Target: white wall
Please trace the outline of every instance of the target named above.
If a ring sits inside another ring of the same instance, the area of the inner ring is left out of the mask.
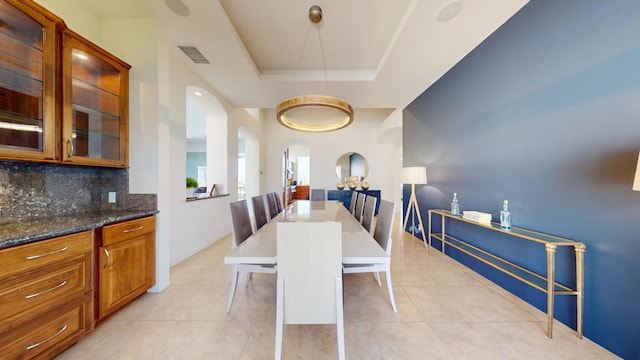
[[[190,152],[207,152],[207,148],[206,146],[207,142],[205,140],[201,140],[195,141],[192,140],[187,142],[187,151]]]
[[[309,150],[311,173],[311,186],[317,188],[336,189],[336,184],[339,180],[335,171],[335,165],[338,158],[345,152],[358,152],[366,158],[369,164],[369,173],[366,179],[371,185],[371,189],[381,190],[383,199],[397,202],[400,210],[400,192],[399,176],[402,165],[401,152],[401,132],[396,132],[393,136],[381,137],[377,136],[379,127],[384,123],[391,111],[386,109],[357,109],[352,124],[344,129],[327,133],[304,133],[288,129],[277,123],[274,110],[265,110],[262,114],[265,128],[265,137],[269,141],[263,148],[267,155],[266,163],[267,175],[267,191],[279,191],[281,187],[281,144],[291,139],[298,139],[306,141],[309,145]]]

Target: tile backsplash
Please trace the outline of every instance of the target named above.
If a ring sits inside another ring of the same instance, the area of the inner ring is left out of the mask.
[[[157,209],[157,196],[153,194],[128,194],[128,169],[105,168],[14,161],[0,161],[0,224],[28,219],[69,215],[106,210],[153,210]],[[116,192],[116,204],[108,203],[108,192]]]

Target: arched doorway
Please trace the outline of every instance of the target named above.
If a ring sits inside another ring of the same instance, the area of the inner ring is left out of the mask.
[[[282,152],[283,156],[282,167],[282,175],[283,203],[291,202],[296,199],[307,199],[309,192],[309,186],[311,181],[310,176],[310,148],[308,142],[300,139],[289,139],[282,144]]]

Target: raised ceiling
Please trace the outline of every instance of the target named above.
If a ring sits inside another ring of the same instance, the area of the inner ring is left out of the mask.
[[[172,46],[188,64],[220,94],[237,107],[250,108],[275,108],[282,99],[301,94],[316,94],[336,96],[347,101],[355,108],[403,108],[432,84],[521,8],[528,0],[464,0],[460,1],[438,0],[324,0],[312,1],[290,0],[109,0],[83,0],[83,4],[91,11],[103,17],[155,16],[170,27]],[[178,44],[196,46],[211,64],[195,64],[177,49]],[[311,27],[307,16],[309,7],[316,4],[322,7],[324,15],[318,29]],[[176,5],[185,5],[189,13],[186,17],[174,12]],[[324,58],[323,64],[317,30],[322,38]],[[303,47],[308,30],[310,35],[303,52]]]

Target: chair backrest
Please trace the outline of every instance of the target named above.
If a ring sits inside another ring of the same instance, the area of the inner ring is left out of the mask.
[[[232,243],[232,249],[238,246],[254,233],[253,232],[246,199],[245,199],[230,203],[231,216],[234,239]]]
[[[267,196],[267,201],[269,212],[269,218],[272,219],[279,213],[277,206],[276,201],[275,193],[269,193],[265,196]]]
[[[284,324],[336,324],[337,308],[336,298],[337,294],[336,279],[342,277],[342,224],[338,222],[306,222],[277,222],[277,254],[278,268],[277,272],[278,280],[283,279],[284,289]]]
[[[364,204],[366,195],[363,193],[358,193],[356,206],[354,216],[359,222],[362,222],[362,213],[364,208]]]
[[[311,189],[311,193],[310,200],[326,200],[326,193],[325,189]]]
[[[267,215],[266,215],[264,199],[262,195],[257,195],[259,196],[252,197],[252,202],[255,220],[256,226],[256,231],[258,230],[268,222]]]
[[[275,201],[277,210],[277,213],[279,213],[283,211],[283,208],[281,199],[279,195],[275,192],[273,192],[273,197]]]
[[[350,213],[353,215],[355,214],[355,210],[356,206],[358,193],[356,191],[352,191],[352,194],[349,209]]]
[[[373,236],[374,238],[385,251],[389,255],[391,255],[392,235],[392,229],[395,212],[395,203],[381,199],[375,228]]]
[[[365,200],[364,209],[362,215],[362,225],[368,232],[373,233],[372,228],[376,205],[377,198],[374,196],[367,196]]]

